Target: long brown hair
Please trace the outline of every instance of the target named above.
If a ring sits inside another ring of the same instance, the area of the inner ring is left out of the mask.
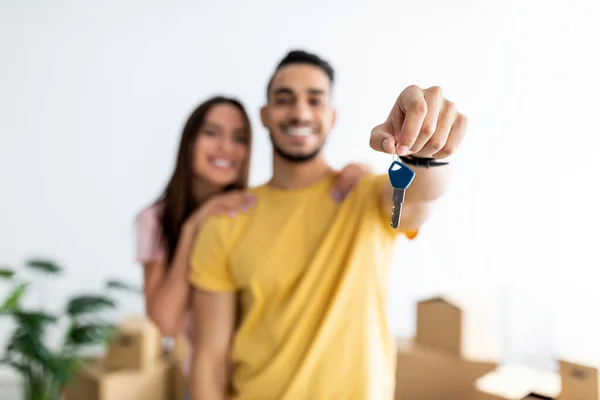
[[[236,189],[247,189],[248,181],[252,134],[250,121],[244,106],[236,99],[220,96],[215,96],[200,104],[190,115],[184,127],[180,142],[176,164],[170,180],[158,201],[162,203],[160,219],[160,224],[162,233],[161,242],[165,247],[167,268],[171,263],[179,240],[182,227],[186,220],[200,204],[196,203],[193,193],[194,175],[193,167],[194,151],[194,144],[207,115],[214,106],[221,104],[230,104],[240,109],[248,131],[248,155],[244,161],[237,180],[226,188],[225,191]]]

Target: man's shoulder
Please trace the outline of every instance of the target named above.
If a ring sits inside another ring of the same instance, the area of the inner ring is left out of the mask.
[[[255,196],[260,197],[258,196],[263,197],[268,195],[269,191],[268,183],[264,182],[250,187],[248,188],[248,192]]]
[[[205,238],[209,237],[213,240],[229,241],[238,236],[240,232],[242,232],[247,223],[248,215],[251,211],[251,209],[246,211],[241,211],[233,215],[225,214],[214,215],[208,218],[204,223],[201,230],[200,235]]]
[[[252,213],[253,209],[252,206],[249,210],[238,212],[233,215],[225,214],[220,214],[209,217],[204,223],[203,230],[222,233],[223,234],[228,234],[240,229],[246,223],[248,216]],[[268,196],[266,189],[266,184],[261,184],[248,188],[246,191],[255,197],[257,201]]]
[[[374,197],[378,198],[379,195],[383,189],[385,184],[389,183],[389,178],[387,174],[370,174],[360,179],[360,181],[351,189],[350,195],[354,195],[355,198],[359,199],[359,198],[363,199],[366,197],[370,198]]]
[[[389,182],[389,178],[388,174],[384,173],[373,173],[375,174],[370,174],[364,177],[359,181],[359,185],[368,186],[373,186],[382,185],[387,182]]]

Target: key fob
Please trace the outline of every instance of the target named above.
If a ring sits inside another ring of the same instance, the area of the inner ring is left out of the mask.
[[[389,168],[388,173],[392,186],[397,189],[407,189],[413,181],[415,174],[415,172],[407,166],[403,164],[398,161],[394,161]]]

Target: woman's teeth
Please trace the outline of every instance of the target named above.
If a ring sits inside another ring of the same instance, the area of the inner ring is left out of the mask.
[[[284,130],[284,134],[292,136],[301,137],[306,137],[312,135],[312,128],[289,128]]]
[[[232,168],[233,166],[233,162],[229,160],[223,159],[213,159],[213,164],[218,167],[221,168]]]

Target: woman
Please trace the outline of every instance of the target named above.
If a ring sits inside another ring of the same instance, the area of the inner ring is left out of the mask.
[[[188,262],[195,235],[209,217],[220,214],[234,215],[247,210],[252,206],[253,198],[244,192],[247,187],[252,134],[249,118],[242,104],[234,99],[223,97],[214,97],[199,105],[193,112],[185,125],[180,143],[177,160],[173,174],[161,197],[137,216],[138,248],[138,261],[144,265],[144,284],[146,309],[149,316],[165,336],[176,337],[183,332],[190,338],[191,287],[188,283]],[[340,202],[359,179],[370,171],[365,165],[351,164],[341,171],[333,196]]]
[[[190,288],[187,281],[189,255],[196,232],[207,218],[213,215],[244,210],[251,205],[251,198],[241,191],[247,188],[251,136],[250,121],[244,108],[237,100],[221,97],[214,97],[198,106],[191,114],[184,128],[179,148],[175,169],[167,186],[159,200],[141,212],[137,218],[138,242],[138,261],[144,264],[144,280],[145,300],[147,313],[164,335],[174,337],[191,326],[187,321],[190,301]]]

